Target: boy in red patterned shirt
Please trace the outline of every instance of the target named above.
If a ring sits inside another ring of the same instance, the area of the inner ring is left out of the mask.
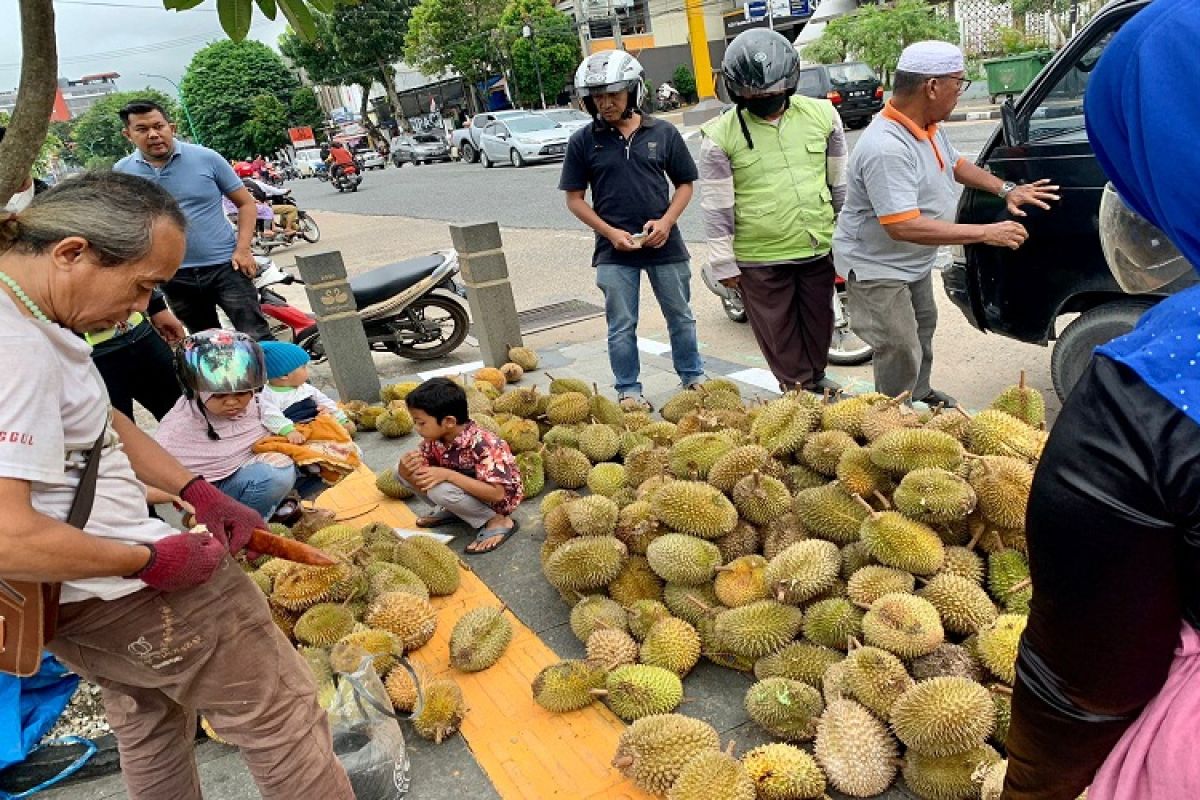
[[[465,392],[461,386],[446,378],[433,378],[424,382],[407,396],[406,403],[413,417],[415,429],[423,440],[419,448],[402,456],[397,467],[398,476],[436,507],[432,513],[417,519],[418,527],[435,527],[459,518],[476,530],[476,538],[465,547],[465,554],[477,554],[495,550],[519,529],[511,515],[524,497],[522,480],[514,457],[507,443],[470,420]]]

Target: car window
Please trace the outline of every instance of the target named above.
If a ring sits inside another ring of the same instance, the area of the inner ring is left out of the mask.
[[[808,70],[802,70],[799,77],[797,88],[797,93],[804,95],[820,94],[821,90],[821,82],[819,70],[810,69]]]
[[[551,119],[529,116],[531,117],[510,120],[508,124],[511,130],[516,133],[522,133],[554,129],[561,127],[558,123]]]
[[[493,118],[488,115],[479,115],[472,119],[472,126],[478,128],[484,128],[492,122]]]
[[[1075,63],[1058,81],[1032,112],[1029,121],[1028,142],[1066,143],[1087,141],[1084,117],[1084,96],[1090,75],[1104,49],[1118,30],[1114,28],[1102,35],[1100,39],[1080,56]]]
[[[415,141],[419,143],[437,143],[441,140],[439,138],[433,135],[422,135],[415,137]]]
[[[877,76],[869,66],[863,63],[832,64],[828,68],[828,73],[831,81],[835,84],[877,80]]]

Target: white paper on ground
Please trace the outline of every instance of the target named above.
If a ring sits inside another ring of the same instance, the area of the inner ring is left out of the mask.
[[[671,351],[670,345],[648,339],[639,337],[637,339],[637,348],[641,351],[653,355],[661,355]]]
[[[445,544],[449,543],[454,538],[453,535],[436,533],[429,529],[418,529],[394,528],[396,535],[400,538],[404,539],[416,536],[427,536]]]
[[[750,368],[725,375],[726,378],[748,384],[777,393],[779,389],[779,382],[770,371],[759,368]]]
[[[476,371],[484,367],[483,361],[475,361],[438,369],[417,373],[422,380],[427,380],[434,377],[453,375],[457,375]]]

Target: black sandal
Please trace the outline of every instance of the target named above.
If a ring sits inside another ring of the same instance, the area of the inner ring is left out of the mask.
[[[512,524],[507,528],[491,528],[483,527],[478,530],[474,539],[464,547],[464,555],[470,556],[479,555],[495,552],[514,534],[519,530],[519,524],[515,518],[509,518]],[[474,550],[468,549],[471,545],[480,543],[497,536],[502,537],[498,543],[485,550]]]

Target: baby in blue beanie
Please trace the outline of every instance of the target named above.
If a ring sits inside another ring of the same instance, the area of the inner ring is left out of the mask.
[[[329,413],[350,432],[354,432],[353,424],[333,400],[308,382],[310,357],[301,347],[287,342],[268,341],[259,343],[264,355],[268,382],[260,394],[263,423],[271,432],[286,437],[292,444],[302,444],[307,438],[296,428],[296,424],[313,421],[322,411]]]

